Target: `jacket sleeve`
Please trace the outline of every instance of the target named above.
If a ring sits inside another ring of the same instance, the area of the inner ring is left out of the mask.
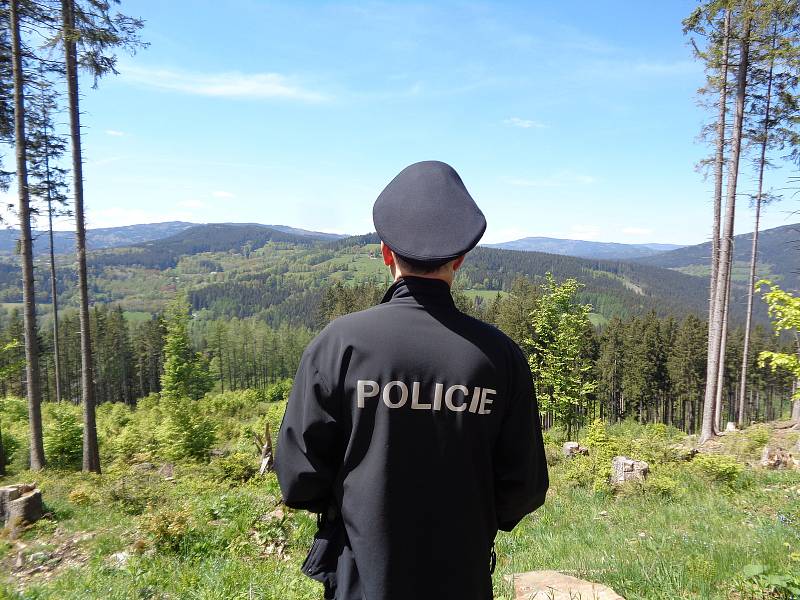
[[[309,346],[301,358],[279,433],[276,451],[275,468],[285,505],[314,512],[325,512],[333,499],[332,486],[339,470],[344,445],[339,419],[340,408],[334,393],[312,360],[312,353]]]
[[[511,531],[525,516],[540,507],[544,502],[549,482],[537,402],[530,370],[522,352],[517,349],[518,358],[514,385],[515,389],[510,406],[505,415],[500,434],[495,447],[494,465],[495,473],[495,499],[498,527],[504,531]]]

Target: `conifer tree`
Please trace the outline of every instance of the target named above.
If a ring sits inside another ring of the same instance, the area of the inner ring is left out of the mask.
[[[213,380],[205,362],[200,354],[195,352],[191,345],[188,329],[189,317],[189,305],[184,298],[179,298],[170,305],[166,320],[166,336],[164,350],[164,371],[161,377],[161,395],[167,400],[191,398],[189,399],[199,399],[213,387]]]
[[[744,132],[756,152],[754,163],[756,173],[757,187],[752,199],[754,207],[754,222],[748,283],[746,319],[741,357],[738,417],[738,425],[743,426],[745,422],[752,319],[758,252],[759,231],[762,206],[777,200],[780,196],[764,191],[764,172],[773,164],[768,151],[779,150],[788,146],[793,152],[798,146],[797,124],[799,119],[797,95],[798,77],[800,73],[800,47],[797,42],[800,31],[800,12],[796,0],[773,0],[761,6],[757,16],[761,22],[759,29],[763,33],[751,56],[753,87],[748,115],[751,121]]]
[[[625,325],[619,317],[613,317],[604,328],[600,340],[600,349],[597,367],[599,392],[601,399],[605,400],[605,412],[604,417],[614,422],[620,421],[625,415],[625,398],[623,390],[623,374],[626,368],[624,348],[625,338]]]
[[[20,250],[22,261],[26,372],[29,419],[30,443],[30,466],[32,470],[41,470],[45,465],[45,460],[42,433],[40,371],[33,266],[33,245],[31,219],[32,215],[28,177],[28,167],[25,102],[26,93],[23,60],[23,45],[21,37],[21,8],[19,0],[10,0],[8,13],[11,44],[12,65],[14,86],[14,118],[16,165],[16,174],[18,193],[18,212],[20,227]]]
[[[90,326],[84,204],[79,93],[79,67],[86,69],[93,78],[95,88],[99,78],[109,73],[117,73],[115,51],[119,48],[134,50],[142,45],[137,32],[144,25],[142,21],[112,11],[112,5],[119,5],[119,0],[61,0],[61,25],[60,40],[63,46],[69,110],[70,142],[72,153],[72,181],[76,227],[76,248],[78,263],[79,313],[81,337],[81,361],[84,432],[83,471],[101,472],[96,426],[92,368],[93,368]]]
[[[29,104],[28,117],[29,125],[28,150],[30,189],[31,195],[44,205],[48,223],[50,282],[50,292],[53,315],[53,355],[55,394],[57,402],[61,402],[61,373],[60,364],[58,294],[56,272],[53,227],[53,217],[68,216],[67,199],[66,169],[59,166],[58,162],[66,150],[66,139],[55,132],[53,117],[58,107],[58,98],[49,75],[41,63],[36,77],[31,77],[31,87],[33,91]],[[37,207],[36,214],[42,213]]]

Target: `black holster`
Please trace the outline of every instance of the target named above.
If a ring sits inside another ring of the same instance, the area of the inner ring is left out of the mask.
[[[337,509],[333,507],[326,513],[318,514],[317,521],[318,529],[308,554],[300,570],[310,578],[323,583],[325,599],[343,598],[341,599],[361,598],[357,572],[354,559],[342,518]]]

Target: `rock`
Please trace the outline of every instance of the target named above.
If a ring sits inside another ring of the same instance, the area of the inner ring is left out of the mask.
[[[158,475],[166,479],[174,479],[174,473],[175,465],[172,463],[164,463],[158,470]]]
[[[548,600],[574,600],[581,598],[588,600],[624,600],[624,598],[608,587],[600,584],[583,580],[556,571],[544,570],[512,575],[515,592],[515,600],[530,600],[534,598],[540,598]]]
[[[759,466],[766,468],[773,469],[800,468],[800,462],[789,452],[779,447],[775,447],[765,446],[763,450]]]
[[[568,458],[572,457],[576,455],[588,455],[588,448],[581,446],[576,442],[565,442],[562,447],[562,452],[564,456]]]
[[[44,514],[44,507],[40,490],[36,489],[35,484],[17,484],[0,488],[0,517],[5,525],[15,527],[23,523],[32,523],[40,519]]]
[[[44,552],[36,552],[31,554],[28,558],[28,562],[32,563],[36,563],[40,564],[46,562],[50,557],[50,555]]]
[[[733,432],[737,431],[735,424],[736,423],[731,422],[727,422],[726,428],[725,431],[728,432]]]
[[[109,557],[109,562],[114,566],[118,568],[124,568],[131,556],[130,552],[126,551],[121,551],[113,554]]]
[[[265,516],[267,520],[280,520],[284,519],[285,515],[283,508],[279,506]]]
[[[18,499],[24,494],[36,489],[36,484],[16,484],[14,485],[0,487],[0,518],[5,518],[8,503]]]
[[[649,472],[649,465],[643,461],[639,461],[622,456],[617,456],[612,459],[612,471],[610,483],[616,485],[631,481],[644,481]]]

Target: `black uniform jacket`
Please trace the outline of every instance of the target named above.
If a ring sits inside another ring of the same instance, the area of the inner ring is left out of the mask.
[[[490,552],[498,529],[509,530],[543,503],[549,483],[536,402],[528,363],[517,345],[498,329],[457,311],[446,281],[409,276],[394,282],[378,306],[334,320],[312,341],[303,354],[280,431],[275,465],[286,505],[321,513],[335,507],[321,525],[303,572],[326,583],[326,597],[359,600],[486,600],[492,598]]]

